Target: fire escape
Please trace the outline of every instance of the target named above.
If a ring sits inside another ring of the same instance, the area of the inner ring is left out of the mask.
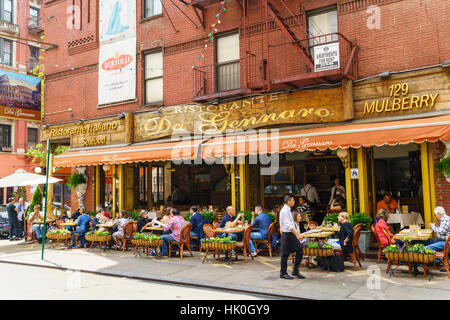
[[[269,92],[274,90],[295,89],[311,85],[338,82],[345,79],[357,80],[357,56],[358,46],[339,32],[312,36],[306,27],[301,14],[295,14],[285,0],[237,0],[242,13],[242,22],[240,30],[240,48],[241,56],[239,60],[229,64],[221,65],[214,64],[200,65],[193,69],[194,93],[193,101],[200,102],[206,102],[252,94]],[[220,0],[193,0],[190,4],[194,9],[204,28],[204,22],[205,10],[215,10]],[[252,24],[248,20],[250,11],[252,15]]]

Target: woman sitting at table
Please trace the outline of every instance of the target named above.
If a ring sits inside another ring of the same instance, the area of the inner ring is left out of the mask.
[[[97,215],[93,218],[92,223],[92,228],[95,230],[98,224],[104,224],[109,222],[110,220],[108,216],[106,216],[105,211],[103,211],[101,207],[98,207],[97,210]],[[100,226],[99,231],[104,232],[108,231],[108,229]]]
[[[28,220],[27,236],[26,238],[27,240],[31,239],[32,233],[33,230],[39,243],[42,243],[43,225],[41,224],[33,224],[34,221],[43,219],[43,217],[40,213],[40,205],[36,204],[33,209],[34,209],[30,216]]]
[[[344,199],[342,195],[338,194],[333,200],[330,206],[329,214],[330,213],[339,213],[345,210],[346,208]]]
[[[338,216],[338,221],[341,225],[339,233],[339,239],[330,239],[326,241],[333,246],[333,248],[342,250],[342,253],[346,254],[350,254],[353,250],[352,245],[354,231],[350,222],[350,218],[348,212],[341,212]]]
[[[143,209],[143,210],[140,211],[140,215],[139,218],[137,222],[137,232],[142,232],[142,228],[143,229],[149,225],[151,224],[149,219],[147,215],[148,215],[147,211]]]
[[[383,208],[381,208],[378,212],[375,221],[375,230],[380,241],[380,245],[383,246],[387,246],[389,245],[388,240],[383,230],[385,230],[389,235],[391,239],[391,243],[389,244],[395,244],[396,242],[400,244],[402,244],[403,243],[399,240],[395,240],[393,239],[394,235],[391,232],[387,224],[387,221],[389,217],[389,214],[387,210]]]
[[[119,237],[123,237],[124,225],[130,221],[128,218],[128,214],[126,210],[121,210],[120,213],[120,218],[115,220],[114,225],[115,226],[116,226],[118,231],[114,232],[112,236],[116,242]]]

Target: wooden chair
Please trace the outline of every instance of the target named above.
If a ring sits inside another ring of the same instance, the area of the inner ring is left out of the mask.
[[[220,221],[219,220],[214,220],[213,223],[214,230],[215,229],[219,228],[220,224]]]
[[[315,228],[319,228],[317,227],[319,226],[317,222],[313,221],[309,221],[308,223],[308,227],[310,230]]]
[[[362,229],[362,225],[358,227],[355,229],[353,237],[352,246],[353,250],[351,254],[347,254],[344,256],[349,257],[352,259],[354,270],[357,270],[357,267],[356,262],[358,262],[359,266],[362,267],[361,262],[360,264],[359,256],[357,248],[361,231]]]
[[[215,237],[215,232],[213,232],[214,226],[211,224],[204,224],[203,226],[203,230],[205,234],[205,238],[210,238]],[[213,254],[213,257],[215,260],[216,254],[218,254],[218,252],[217,251]],[[201,245],[200,247],[200,254],[201,252]]]
[[[267,251],[269,252],[269,256],[272,257],[272,245],[271,247],[272,238],[276,230],[276,222],[272,222],[274,223],[271,223],[268,229],[268,233],[267,240],[253,240],[255,244],[255,248],[257,249],[259,244],[260,245],[262,244],[267,246],[267,249],[264,248],[264,247],[259,250],[261,252]]]
[[[243,255],[244,257],[245,262],[247,262],[247,253],[248,253],[252,252],[250,251],[249,242],[251,237],[251,233],[253,228],[254,227],[250,226],[245,229],[245,230],[243,234],[243,240],[239,242],[236,242],[235,255],[237,260],[239,255]],[[251,259],[254,260],[253,256],[251,254]]]
[[[449,257],[450,251],[449,253],[449,248],[450,234],[447,238],[444,248],[445,249],[441,252],[437,252],[436,254],[436,258],[438,259],[442,259],[442,261],[444,264],[444,266],[443,267],[439,267],[436,263],[433,264],[432,269],[441,269],[446,271],[449,279],[450,279],[450,266]]]
[[[168,242],[169,250],[169,257],[171,257],[172,249],[172,245],[176,245],[178,248],[175,250],[180,252],[180,258],[182,261],[183,257],[183,250],[185,245],[187,249],[193,258],[193,255],[190,246],[190,233],[192,229],[192,224],[188,224],[182,228],[180,235],[180,240],[179,242],[175,241],[170,241]]]
[[[381,245],[381,242],[375,228],[375,225],[373,224],[372,223],[371,228],[372,232],[374,235],[377,241],[378,248],[377,257],[377,264],[381,263],[380,262],[381,257],[384,256],[383,250],[386,246]]]
[[[362,252],[359,246],[359,242],[356,243],[356,248],[358,256],[364,260],[364,255],[363,257]],[[361,228],[362,231],[363,224],[361,223],[358,224],[353,227],[354,232],[358,229],[356,228]]]
[[[134,223],[131,221],[126,223],[123,229],[123,236],[121,237],[116,237],[118,238],[113,240],[115,240],[116,248],[117,251],[119,247],[118,244],[118,240],[121,240],[122,244],[122,250],[126,252],[127,246],[132,247],[133,247],[132,240],[134,236],[135,232],[134,231]]]

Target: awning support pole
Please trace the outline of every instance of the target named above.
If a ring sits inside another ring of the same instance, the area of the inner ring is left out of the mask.
[[[367,162],[365,148],[361,147],[357,149],[357,155],[358,169],[359,179],[358,184],[359,196],[360,212],[369,214],[368,201],[367,175]]]
[[[50,168],[50,146],[51,140],[49,139],[51,138],[47,139],[47,156],[46,177],[45,194],[45,198],[44,207],[45,205],[44,211],[44,215],[43,234],[42,243],[41,260],[45,259],[44,258],[44,254],[46,235],[46,227],[47,209],[47,205],[48,187],[48,183],[49,173],[52,168]]]
[[[429,170],[428,155],[428,151],[427,142],[420,143],[420,153],[421,163],[422,179],[424,210],[424,218],[426,227],[432,221],[432,205],[431,201],[430,180]]]

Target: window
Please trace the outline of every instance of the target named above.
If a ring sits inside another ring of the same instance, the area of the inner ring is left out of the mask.
[[[144,18],[146,18],[157,15],[162,14],[162,9],[161,0],[144,0]]]
[[[12,41],[1,38],[0,39],[0,59],[1,64],[12,66]]]
[[[0,7],[1,15],[1,19],[8,22],[13,23],[13,6],[12,1],[14,0],[0,0]]]
[[[28,149],[34,148],[38,143],[38,129],[36,128],[29,128],[27,129],[28,133],[28,141],[27,145]]]
[[[30,26],[38,27],[39,26],[39,22],[40,18],[39,19],[40,13],[39,9],[31,7],[30,8]]]
[[[159,103],[163,101],[163,62],[162,51],[149,53],[145,55],[145,104],[154,103]]]
[[[337,10],[334,8],[330,9],[318,11],[308,14],[308,21],[309,37],[314,38],[310,40],[310,46],[330,42],[338,41],[338,36],[332,33],[338,33],[338,27]]]
[[[164,203],[164,167],[152,167],[152,192],[153,204]]]
[[[11,126],[9,125],[0,125],[0,145],[1,151],[12,151],[11,148]]]
[[[217,37],[217,53],[216,51],[217,68],[216,72],[217,78],[217,87],[219,92],[232,90],[240,88],[240,64],[239,37],[239,33]]]

